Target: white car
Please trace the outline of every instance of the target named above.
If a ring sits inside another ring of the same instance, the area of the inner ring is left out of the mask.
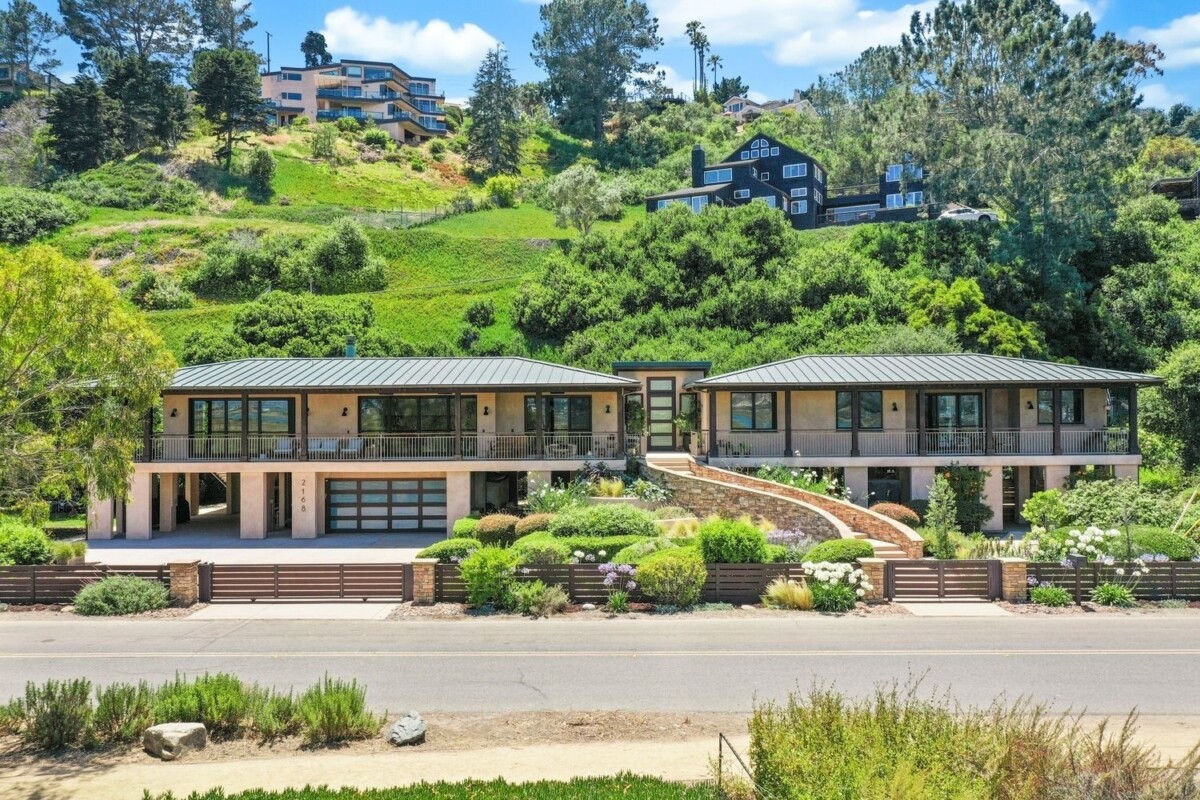
[[[990,222],[998,220],[997,213],[989,209],[973,209],[969,207],[962,206],[947,210],[940,214],[939,219],[962,221],[969,221]]]

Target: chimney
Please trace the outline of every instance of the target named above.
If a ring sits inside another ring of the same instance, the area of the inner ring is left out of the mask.
[[[706,167],[706,155],[704,149],[698,143],[692,150],[691,162],[692,182],[692,188],[698,188],[704,186],[704,179],[703,174]]]
[[[345,352],[345,358],[356,358],[356,338],[353,334],[346,337]]]

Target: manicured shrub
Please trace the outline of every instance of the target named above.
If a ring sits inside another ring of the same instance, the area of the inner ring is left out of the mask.
[[[460,574],[466,585],[469,604],[476,606],[490,605],[502,606],[509,596],[510,589],[514,581],[514,572],[521,563],[519,554],[507,549],[493,546],[485,546],[473,552],[460,563]]]
[[[453,538],[437,542],[422,550],[417,553],[417,558],[435,558],[442,563],[455,563],[467,557],[473,552],[483,546],[481,542],[475,539],[463,538]]]
[[[553,614],[562,612],[570,603],[569,598],[561,586],[547,586],[541,579],[513,585],[511,598],[508,604],[510,608],[520,614],[536,617],[547,617]]]
[[[95,710],[92,725],[92,736],[96,741],[106,743],[129,743],[140,739],[145,729],[155,724],[154,707],[154,692],[145,680],[136,684],[116,683],[97,690]]]
[[[838,563],[852,563],[861,558],[869,558],[874,556],[874,551],[870,544],[865,541],[857,539],[835,539],[819,543],[806,553],[806,561],[817,563],[823,562]]]
[[[1057,528],[1063,525],[1068,515],[1068,509],[1063,499],[1064,492],[1059,489],[1050,489],[1044,491],[1033,493],[1026,501],[1022,507],[1021,516],[1032,525],[1040,526],[1050,530]]]
[[[154,715],[156,723],[181,722],[202,722],[212,737],[225,738],[239,735],[250,719],[255,702],[256,689],[247,686],[236,676],[226,673],[204,674],[191,681],[179,675],[159,689],[155,696]]]
[[[361,129],[360,123],[354,116],[342,116],[337,119],[336,125],[338,130],[345,133],[358,133]]]
[[[918,526],[921,520],[920,515],[914,510],[902,504],[886,502],[881,502],[870,506],[870,510],[909,526]]]
[[[81,218],[82,213],[75,204],[50,193],[9,186],[0,186],[0,244],[21,244],[70,224]]]
[[[766,563],[800,563],[800,560],[793,558],[791,549],[784,545],[768,543],[766,551]]]
[[[164,608],[169,604],[169,591],[163,584],[128,575],[118,575],[107,577],[86,586],[77,593],[74,600],[74,606],[77,613],[87,616],[112,616],[141,613]]]
[[[0,523],[0,565],[38,565],[50,563],[54,556],[50,539],[42,529],[10,518],[4,518]]]
[[[514,553],[518,554],[522,564],[531,566],[542,565],[565,564],[569,562],[572,556],[572,551],[564,541],[543,533],[519,538],[511,548]]]
[[[550,527],[550,532],[557,537],[603,537],[629,535],[652,537],[659,533],[654,517],[646,511],[624,503],[614,503],[601,505],[587,505],[570,508],[557,515]]]
[[[1074,603],[1071,595],[1065,588],[1046,583],[1042,584],[1029,589],[1029,599],[1036,604],[1051,607],[1065,607]]]
[[[773,608],[808,611],[814,609],[814,597],[812,591],[804,581],[799,582],[782,578],[778,578],[769,583],[761,599],[764,605]]]
[[[304,740],[310,744],[324,744],[365,739],[375,735],[384,719],[366,710],[365,691],[355,680],[347,681],[330,678],[327,674],[321,682],[311,687],[300,697],[297,705],[299,716],[302,720]]]
[[[1144,554],[1159,555],[1165,555],[1173,561],[1190,561],[1200,553],[1197,543],[1183,535],[1166,530],[1143,530],[1135,533],[1133,537],[1134,552],[1132,556],[1137,557]]]
[[[658,537],[653,539],[644,540],[620,549],[611,560],[617,564],[637,564],[645,558],[659,551],[678,546],[675,540],[665,537]]]
[[[578,536],[574,537],[553,537],[567,546],[573,559],[583,562],[602,562],[611,560],[621,550],[633,544],[646,541],[648,537],[640,536],[621,536],[599,537]]]
[[[767,559],[767,540],[765,535],[751,523],[742,520],[710,519],[701,523],[698,538],[698,546],[706,563],[764,563]]]
[[[475,529],[475,538],[485,545],[510,545],[516,540],[516,526],[519,521],[518,517],[506,514],[492,514],[482,518]]]
[[[1091,593],[1091,601],[1100,605],[1127,608],[1137,606],[1136,600],[1131,589],[1123,585],[1115,583],[1103,583],[1096,586]]]
[[[392,142],[392,138],[387,132],[377,127],[368,127],[363,133],[362,139],[363,143],[370,147],[380,150],[388,149]]]
[[[85,679],[64,680],[49,680],[40,686],[32,682],[27,683],[23,704],[24,720],[22,736],[26,742],[45,750],[57,750],[69,745],[80,744],[85,741],[92,721],[91,682]]]
[[[452,532],[452,536],[456,538],[475,538],[475,530],[479,522],[479,517],[472,516],[459,519],[453,525]]]
[[[539,532],[547,531],[556,515],[549,513],[530,514],[520,519],[515,526],[515,536],[519,539],[528,535]]]
[[[854,609],[858,599],[854,587],[844,583],[818,583],[811,585],[814,609],[818,611],[832,613],[844,613]]]
[[[704,561],[697,550],[690,548],[670,548],[656,553],[643,560],[639,565],[637,576],[644,594],[662,604],[683,608],[691,607],[699,600],[707,577]]]
[[[299,712],[298,703],[290,691],[283,694],[261,690],[256,697],[252,712],[252,725],[261,741],[268,742],[300,732],[303,725]]]

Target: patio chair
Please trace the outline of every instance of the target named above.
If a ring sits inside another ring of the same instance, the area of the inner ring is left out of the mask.
[[[291,438],[283,438],[276,441],[275,449],[272,454],[273,458],[278,459],[289,459],[295,457],[297,441]]]
[[[361,437],[355,437],[342,444],[340,448],[340,453],[344,456],[351,458],[358,458],[362,456],[365,443]]]

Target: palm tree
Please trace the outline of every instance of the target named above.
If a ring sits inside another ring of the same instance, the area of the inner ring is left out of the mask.
[[[713,88],[716,89],[718,81],[717,72],[718,68],[723,64],[723,61],[719,55],[715,54],[711,54],[708,59],[708,65],[711,67],[713,76]]]
[[[697,20],[693,20],[686,24],[686,32],[693,50],[693,95],[697,92],[698,83],[697,76],[697,60],[696,55],[698,51],[698,44],[703,26],[701,22]],[[701,62],[699,71],[703,72],[703,66]]]
[[[705,56],[709,43],[708,37],[701,31],[697,36],[697,41],[696,45],[697,49],[699,68],[699,90],[702,95],[707,94],[707,82],[705,70]]]

